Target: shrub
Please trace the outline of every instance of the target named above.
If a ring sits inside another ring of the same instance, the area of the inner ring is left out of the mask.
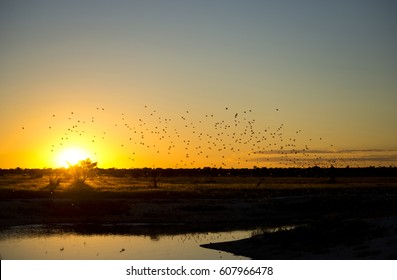
[[[69,169],[73,177],[74,184],[75,183],[83,183],[88,179],[93,177],[97,166],[97,162],[93,162],[88,158],[84,160],[80,160],[77,164],[73,165],[69,164]]]

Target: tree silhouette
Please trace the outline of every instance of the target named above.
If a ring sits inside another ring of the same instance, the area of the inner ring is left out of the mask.
[[[84,160],[80,160],[77,164],[73,165],[69,163],[68,162],[70,172],[72,173],[74,181],[74,183],[84,183],[87,179],[92,178],[95,172],[95,170],[97,166],[97,162],[92,162],[90,158],[88,158]]]

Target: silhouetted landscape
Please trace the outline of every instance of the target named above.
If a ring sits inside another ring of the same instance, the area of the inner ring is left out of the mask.
[[[17,226],[33,224],[43,224],[78,233],[91,234],[129,234],[166,235],[178,233],[211,232],[253,229],[252,237],[244,240],[222,243],[202,244],[203,247],[226,251],[256,259],[396,259],[397,181],[397,167],[342,168],[271,168],[231,169],[213,168],[179,169],[144,168],[140,169],[108,169],[92,168],[92,174],[83,179],[68,169],[0,169],[1,231]],[[288,230],[269,230],[286,226]]]
[[[334,259],[338,260],[397,259],[397,66],[397,1],[224,1],[124,1],[34,1],[0,1],[0,210],[0,260],[139,260]],[[91,278],[106,277],[112,266],[100,265]],[[354,267],[340,262],[331,268],[335,274],[344,266],[355,275]],[[381,275],[380,266],[370,264],[368,277]],[[27,278],[40,277],[51,270],[36,269]],[[273,274],[280,280],[286,271],[297,274],[294,269],[280,269]],[[53,268],[52,280],[70,265]],[[26,279],[16,273],[13,264],[8,268],[17,279]],[[308,262],[305,277],[310,279],[312,263]],[[76,266],[74,278],[84,278]],[[319,272],[318,280],[331,269]],[[242,261],[238,266],[252,266]]]

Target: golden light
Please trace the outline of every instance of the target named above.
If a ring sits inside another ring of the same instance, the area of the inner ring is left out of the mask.
[[[88,158],[92,159],[90,154],[85,150],[81,148],[73,147],[68,147],[70,148],[66,148],[59,152],[59,153],[56,158],[56,165],[60,167],[69,167],[69,164],[73,165],[78,163],[80,160],[84,160]]]

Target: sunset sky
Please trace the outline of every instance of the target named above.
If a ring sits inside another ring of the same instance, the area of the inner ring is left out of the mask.
[[[226,167],[335,165],[340,166],[397,165],[397,2],[389,0],[337,0],[333,1],[305,0],[234,1],[230,0],[199,1],[149,0],[98,1],[72,0],[64,1],[0,1],[0,168],[35,168],[67,166],[66,161],[89,157],[105,168],[164,167]]]

